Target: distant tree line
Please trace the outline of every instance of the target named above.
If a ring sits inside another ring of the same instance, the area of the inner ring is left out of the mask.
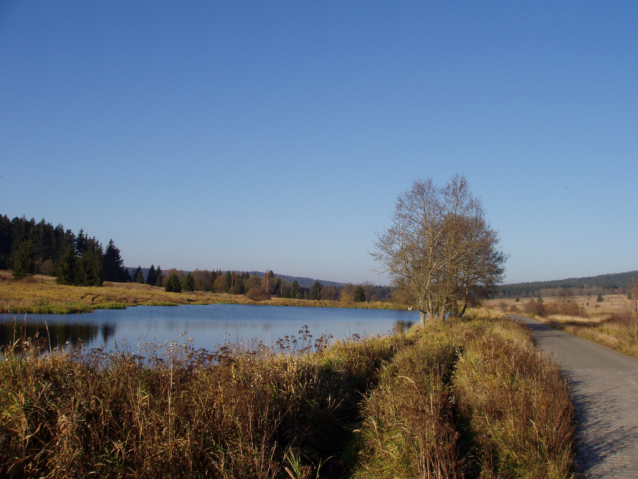
[[[103,281],[118,282],[133,282],[161,287],[170,292],[199,291],[244,295],[254,300],[264,300],[274,296],[283,298],[351,302],[372,302],[392,300],[394,288],[364,283],[360,285],[346,284],[340,287],[335,283],[323,284],[316,280],[310,287],[302,286],[298,280],[289,281],[275,275],[272,270],[262,274],[245,272],[214,270],[198,270],[188,272],[172,269],[165,272],[153,265],[147,270],[138,267],[130,272],[123,264],[120,251],[111,239],[105,249],[95,237],[90,237],[82,230],[77,234],[61,225],[54,226],[43,219],[39,222],[16,217],[12,221],[6,216],[0,216],[0,269],[11,269],[15,280],[34,274],[54,276],[59,284],[74,285],[101,286]]]
[[[54,226],[43,219],[39,222],[16,217],[11,220],[5,215],[0,217],[0,269],[11,269],[15,280],[37,273],[54,276],[59,284],[100,286],[104,280],[123,282],[130,280],[130,276],[122,261],[119,250],[111,240],[105,249],[95,237],[90,237],[81,230],[77,235],[60,225]]]
[[[301,286],[299,282],[295,280],[291,282],[283,278],[277,276],[270,270],[263,274],[233,271],[209,270],[197,270],[190,272],[185,272],[181,270],[171,269],[164,273],[166,280],[164,286],[167,292],[198,291],[239,295],[244,295],[253,300],[258,301],[269,299],[273,297],[314,300],[351,302],[392,301],[392,287],[378,286],[367,283],[360,285],[347,284],[342,286],[322,285],[320,281],[316,281],[309,287]],[[139,267],[134,277],[141,276],[140,282],[144,282],[142,271]],[[148,272],[149,276],[153,268]]]
[[[638,271],[631,271],[623,273],[608,274],[590,277],[576,278],[572,278],[561,280],[523,283],[507,284],[500,286],[496,297],[502,297],[507,298],[518,297],[523,298],[540,296],[544,297],[557,296],[561,295],[563,290],[569,290],[573,296],[596,296],[600,294],[619,294],[628,293],[632,285],[632,279],[638,277]]]

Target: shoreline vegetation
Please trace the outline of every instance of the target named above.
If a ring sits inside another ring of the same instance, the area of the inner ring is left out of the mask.
[[[96,309],[122,309],[133,306],[163,306],[225,304],[348,308],[407,310],[405,306],[391,302],[355,302],[349,297],[345,300],[316,300],[283,298],[273,297],[267,300],[254,301],[246,296],[226,293],[215,293],[199,291],[166,292],[164,288],[145,284],[131,283],[103,282],[102,286],[73,286],[56,284],[55,278],[37,275],[17,281],[10,279],[10,274],[5,274],[0,277],[0,313],[11,314],[64,314],[89,313]]]
[[[262,344],[227,344],[215,351],[195,350],[187,343],[162,346],[150,343],[137,352],[72,349],[48,352],[45,340],[23,338],[4,350],[0,370],[0,476],[5,477],[239,477],[304,479],[315,478],[444,477],[467,478],[573,478],[574,413],[566,383],[556,365],[534,347],[528,330],[495,311],[469,310],[466,318],[427,323],[402,333],[365,339],[355,337],[329,345],[326,337],[313,340],[306,328],[295,338],[284,338],[268,349]]]

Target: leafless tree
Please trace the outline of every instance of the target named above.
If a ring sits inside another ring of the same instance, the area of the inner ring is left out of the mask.
[[[431,178],[415,181],[411,188],[397,198],[390,226],[385,232],[378,234],[375,243],[376,251],[371,254],[382,266],[380,271],[388,273],[396,286],[398,297],[421,312],[421,322],[425,323],[425,316],[443,319],[447,313],[463,315],[467,306],[476,303],[479,299],[495,292],[496,287],[502,280],[506,257],[498,248],[498,236],[486,221],[480,200],[472,196],[467,180],[461,175],[456,175],[445,186],[437,187]]]

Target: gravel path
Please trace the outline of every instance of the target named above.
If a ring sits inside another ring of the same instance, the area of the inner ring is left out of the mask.
[[[547,352],[553,354],[571,383],[571,393],[577,416],[577,465],[586,478],[638,479],[638,360],[605,347],[557,330],[525,317],[510,314],[511,319],[523,321],[531,331],[537,345]]]

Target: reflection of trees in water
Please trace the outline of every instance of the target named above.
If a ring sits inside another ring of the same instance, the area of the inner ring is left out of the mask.
[[[397,320],[393,329],[393,331],[399,333],[403,333],[407,332],[414,323],[413,321],[409,321]]]
[[[101,327],[101,331],[102,341],[103,344],[106,344],[108,339],[113,337],[115,333],[116,328],[115,323],[103,323]]]
[[[50,337],[50,343],[52,348],[65,346],[67,342],[72,345],[80,340],[89,345],[94,342],[101,336],[102,342],[106,344],[106,338],[114,336],[116,328],[114,323],[105,323],[101,325],[93,323],[83,323],[75,322],[71,323],[57,322],[32,322],[0,320],[0,345],[8,345],[21,338],[43,338],[47,341],[47,346]]]

